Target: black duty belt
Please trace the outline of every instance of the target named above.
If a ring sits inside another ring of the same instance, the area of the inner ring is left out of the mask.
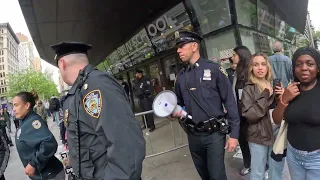
[[[212,133],[220,130],[220,126],[214,118],[212,118],[203,122],[196,124],[189,119],[185,118],[183,118],[179,120],[179,122],[181,126],[187,134],[192,134],[205,132],[203,133]]]

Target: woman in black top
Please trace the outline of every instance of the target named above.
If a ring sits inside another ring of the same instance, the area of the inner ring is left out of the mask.
[[[283,118],[288,124],[288,129],[287,136],[288,140],[287,155],[287,160],[291,178],[293,180],[316,180],[320,179],[320,112],[319,108],[320,104],[320,82],[318,82],[320,74],[320,55],[315,48],[306,47],[308,48],[301,48],[296,51],[293,56],[293,69],[295,81],[288,86],[273,113],[274,122],[280,124]]]
[[[232,63],[237,65],[236,66],[234,76],[233,87],[234,93],[237,101],[239,113],[241,115],[241,111],[240,102],[242,90],[248,80],[249,65],[251,61],[251,57],[252,55],[249,49],[245,46],[239,46],[235,48],[234,49],[234,53],[232,59]],[[250,170],[250,166],[251,158],[249,146],[247,140],[247,131],[248,125],[247,121],[245,117],[241,116],[240,117],[240,127],[239,142],[243,157],[243,161],[244,167],[239,174],[244,175],[249,174]]]

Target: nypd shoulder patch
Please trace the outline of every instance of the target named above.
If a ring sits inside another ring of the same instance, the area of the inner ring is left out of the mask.
[[[83,105],[86,112],[91,116],[95,118],[99,118],[100,116],[101,111],[102,107],[102,98],[101,91],[99,90],[93,90],[86,94],[84,98],[83,99]]]
[[[33,128],[36,129],[40,129],[41,127],[41,122],[38,120],[34,120],[32,123]]]
[[[223,73],[227,78],[228,76],[228,74],[226,70],[221,66],[220,65],[219,69],[221,73]]]

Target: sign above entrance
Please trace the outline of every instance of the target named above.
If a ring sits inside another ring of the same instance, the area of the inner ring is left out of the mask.
[[[156,52],[159,52],[167,50],[174,48],[175,44],[175,40],[174,35],[175,31],[176,31],[183,28],[184,29],[188,30],[192,29],[191,22],[184,6],[182,2],[168,11],[164,14],[148,25],[147,24],[146,29],[148,33],[151,38],[151,41],[156,48]]]

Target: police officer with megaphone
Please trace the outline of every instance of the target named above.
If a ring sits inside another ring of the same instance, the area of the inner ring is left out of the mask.
[[[193,117],[185,122],[188,134],[189,146],[194,163],[199,174],[203,180],[227,180],[224,161],[225,149],[230,152],[234,151],[238,144],[239,126],[239,118],[236,103],[233,95],[231,82],[228,79],[228,75],[225,69],[220,65],[212,61],[201,58],[199,50],[202,37],[193,32],[185,31],[177,31],[175,34],[177,52],[183,62],[188,64],[188,67],[183,69],[178,75],[175,85],[175,92],[177,96],[178,105],[185,107],[186,111]],[[172,116],[180,118],[184,116],[181,110],[173,113]],[[226,134],[230,132],[226,119],[230,122],[231,131],[230,137],[226,142]],[[224,113],[223,105],[227,108],[227,114]]]

